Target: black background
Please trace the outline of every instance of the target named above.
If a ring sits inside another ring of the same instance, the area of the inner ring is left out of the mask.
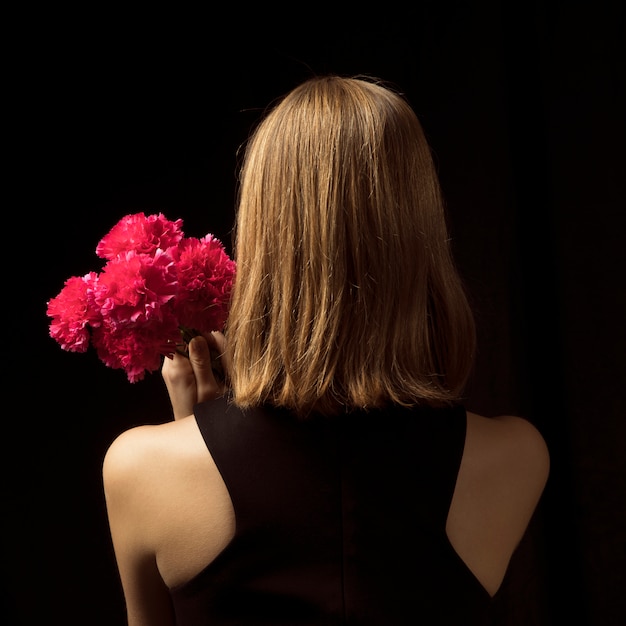
[[[546,436],[552,457],[552,474],[541,506],[514,564],[503,603],[515,608],[500,624],[623,625],[626,534],[624,276],[624,10],[621,2],[464,2],[447,0],[339,11],[339,5],[274,10],[239,6],[213,14],[205,10],[88,12],[43,9],[9,19],[4,78],[6,179],[5,212],[5,330],[10,344],[5,354],[3,590],[8,624],[124,624],[123,602],[108,534],[100,477],[103,454],[116,433],[134,425],[170,419],[167,397],[158,372],[133,385],[89,354],[65,354],[48,335],[47,301],[58,293],[67,277],[101,269],[94,246],[119,218],[134,211],[163,212],[170,219],[182,218],[187,236],[217,235],[230,251],[238,148],[267,104],[313,73],[371,74],[402,88],[421,119],[434,151],[449,212],[454,250],[478,317],[480,344],[476,372],[469,389],[468,407],[486,414],[519,413],[534,421]]]

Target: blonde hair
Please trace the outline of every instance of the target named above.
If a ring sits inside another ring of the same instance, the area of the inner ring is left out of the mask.
[[[250,137],[242,164],[234,245],[237,273],[226,332],[231,363],[230,384],[234,402],[243,407],[269,404],[288,408],[303,416],[312,411],[328,413],[397,403],[403,405],[452,403],[459,398],[471,368],[475,342],[474,320],[451,255],[439,184],[429,148],[417,116],[402,96],[370,78],[328,76],[311,78],[287,94],[267,115]]]

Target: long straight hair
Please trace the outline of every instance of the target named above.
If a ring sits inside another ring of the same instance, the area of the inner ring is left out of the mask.
[[[473,317],[451,254],[442,197],[431,153],[418,118],[403,96],[373,78],[324,76],[312,78],[295,88],[271,109],[249,138],[242,162],[234,243],[237,274],[226,332],[231,365],[230,379],[233,401],[243,407],[268,404],[289,408],[302,417],[314,411],[328,414],[395,403],[407,406],[449,404],[458,400],[470,373],[476,343]]]

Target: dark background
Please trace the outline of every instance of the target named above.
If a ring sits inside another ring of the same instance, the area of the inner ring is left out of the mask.
[[[468,407],[485,414],[518,413],[530,418],[544,433],[551,451],[552,472],[541,506],[514,561],[501,603],[515,608],[500,624],[605,626],[624,625],[626,526],[625,412],[624,149],[624,10],[622,2],[458,2],[445,0],[338,12],[338,5],[275,11],[237,7],[213,15],[204,11],[91,13],[41,9],[7,23],[11,44],[5,57],[4,94],[7,143],[5,226],[10,293],[5,295],[9,350],[5,352],[6,408],[3,433],[3,586],[8,624],[122,625],[123,603],[108,534],[100,477],[103,454],[114,436],[131,425],[169,420],[167,397],[158,372],[131,386],[122,372],[108,369],[92,354],[66,354],[48,336],[47,301],[58,293],[67,277],[101,269],[94,246],[119,218],[134,211],[163,212],[170,219],[182,218],[187,236],[215,233],[230,248],[238,148],[267,104],[313,73],[372,74],[402,88],[421,119],[435,154],[448,207],[455,253],[476,310],[480,339],[476,373],[468,391]]]

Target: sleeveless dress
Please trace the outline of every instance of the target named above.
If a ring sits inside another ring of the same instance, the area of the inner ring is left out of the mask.
[[[201,432],[230,493],[236,517],[235,537],[213,562],[190,581],[170,590],[178,626],[225,625],[319,626],[476,625],[485,623],[492,599],[450,545],[444,529],[464,446],[466,423],[465,408],[400,408],[353,412],[334,417],[314,416],[301,421],[285,410],[268,407],[242,411],[224,398],[196,405],[195,416]]]

